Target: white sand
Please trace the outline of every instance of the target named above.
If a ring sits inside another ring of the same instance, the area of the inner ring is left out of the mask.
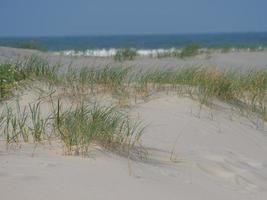
[[[143,136],[142,143],[148,152],[148,158],[144,160],[131,160],[102,150],[98,148],[91,153],[89,158],[63,156],[59,145],[38,145],[37,148],[30,144],[12,148],[7,153],[4,142],[0,142],[0,200],[71,200],[75,199],[112,200],[138,199],[197,200],[241,200],[267,200],[267,124],[254,117],[241,116],[228,105],[218,102],[213,109],[204,107],[200,110],[199,104],[191,99],[174,96],[161,95],[145,103],[138,104],[132,109],[131,114],[139,117],[148,125]],[[125,64],[138,67],[174,67],[196,65],[216,66],[229,69],[240,69],[245,70],[251,67],[256,69],[267,68],[267,52],[247,53],[212,54],[210,59],[200,57],[184,60],[172,58],[159,59],[139,58],[134,61],[126,62]],[[59,62],[66,66],[73,60],[73,66],[102,66],[106,64],[117,65],[111,58],[74,58],[62,56],[53,56],[49,53],[0,47],[0,61],[4,62],[11,59],[15,60],[34,53],[46,58],[52,63]],[[37,99],[30,93],[24,98],[29,99]],[[27,101],[20,101],[26,105]]]
[[[198,102],[189,99],[175,96],[162,96],[146,103],[139,104],[132,110],[132,114],[141,117],[147,125],[142,142],[150,154],[146,160],[134,161],[129,161],[125,158],[100,150],[94,150],[89,158],[63,156],[59,147],[46,145],[38,146],[33,154],[34,147],[30,145],[24,145],[19,149],[6,153],[4,145],[0,145],[0,199],[7,200],[61,200],[85,199],[104,200],[146,199],[160,200],[164,199],[173,200],[181,199],[196,200],[228,200],[232,199],[239,200],[249,200],[267,199],[267,142],[266,131],[267,125],[260,121],[250,120],[232,111],[228,105],[220,103],[213,109],[203,107],[200,113]]]
[[[166,58],[158,59],[146,57],[139,57],[132,61],[128,61],[122,64],[125,66],[130,66],[143,69],[152,68],[172,68],[194,66],[201,66],[199,65],[217,67],[224,69],[244,70],[253,69],[262,69],[267,68],[267,51],[262,52],[244,52],[222,53],[213,53],[208,56],[206,55],[201,55],[196,57],[183,59],[177,58]],[[112,66],[117,66],[121,63],[115,63],[112,58],[85,57],[79,57],[65,56],[55,55],[51,53],[46,53],[33,50],[22,49],[18,49],[5,47],[0,47],[0,62],[16,61],[24,58],[33,54],[40,56],[47,60],[53,64],[59,64],[59,62],[62,66],[69,67],[70,65],[73,67],[102,67],[107,65]]]

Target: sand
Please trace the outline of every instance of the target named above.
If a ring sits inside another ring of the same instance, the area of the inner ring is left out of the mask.
[[[86,158],[71,156],[63,156],[58,145],[40,145],[35,149],[33,145],[23,145],[15,150],[6,151],[2,143],[0,154],[0,185],[1,199],[9,200],[18,199],[24,200],[45,199],[97,199],[134,199],[168,199],[211,200],[216,199],[220,200],[231,199],[259,199],[263,200],[267,198],[267,150],[266,123],[242,116],[237,112],[232,111],[228,105],[220,103],[212,109],[204,107],[200,108],[198,103],[188,98],[173,96],[160,95],[147,102],[136,105],[132,110],[131,114],[140,118],[147,124],[142,143],[148,151],[148,159],[140,160],[131,160],[97,148]]]
[[[146,102],[142,101],[132,107],[130,114],[142,120],[147,125],[142,138],[142,144],[148,152],[147,158],[131,160],[100,148],[96,146],[88,157],[70,156],[64,156],[60,145],[54,143],[50,144],[40,144],[36,146],[32,144],[23,144],[11,147],[7,152],[4,142],[0,142],[0,197],[4,200],[61,200],[85,199],[104,200],[108,199],[115,200],[122,200],[127,199],[131,200],[144,199],[160,200],[164,199],[173,200],[181,199],[196,200],[240,200],[267,200],[267,123],[255,117],[232,109],[230,105],[217,101],[212,108],[200,106],[198,102],[188,98],[170,94],[155,94]],[[256,68],[264,66],[266,52],[248,54],[241,53],[214,55],[213,59],[217,62],[232,63],[231,67],[235,68],[244,63]],[[13,51],[12,58],[19,52],[28,53],[32,51],[0,48],[0,58]],[[167,60],[155,60],[141,58],[132,62],[145,64],[156,62],[160,65]],[[78,61],[94,62],[100,60],[104,62],[114,62],[108,59],[92,58],[83,58]],[[33,101],[36,97],[26,93],[26,99]],[[190,61],[175,60],[176,64]]]
[[[212,53],[209,55],[201,55],[196,57],[183,59],[177,58],[166,58],[158,59],[146,57],[139,57],[132,61],[127,61],[123,63],[123,66],[129,66],[137,68],[145,69],[152,68],[176,68],[180,67],[201,66],[207,66],[216,67],[229,70],[230,69],[234,70],[245,71],[251,69],[262,69],[267,68],[267,50],[262,52],[244,52],[222,53]],[[0,47],[0,62],[15,61],[19,60],[31,55],[37,55],[47,60],[52,64],[59,64],[66,68],[70,66],[75,68],[87,66],[88,67],[102,67],[107,65],[112,66],[117,66],[122,64],[120,63],[114,62],[112,58],[86,57],[78,57],[62,56],[47,52],[42,52],[34,50],[17,49],[13,48],[4,47]]]

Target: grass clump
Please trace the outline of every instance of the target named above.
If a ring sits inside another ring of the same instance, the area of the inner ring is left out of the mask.
[[[89,151],[92,144],[96,144],[106,149],[114,151],[117,153],[129,156],[135,150],[143,132],[144,128],[139,121],[133,121],[124,113],[111,106],[105,107],[99,106],[95,104],[91,105],[78,104],[75,108],[72,107],[62,110],[59,100],[56,107],[52,102],[52,111],[43,116],[41,112],[41,101],[27,106],[25,106],[22,110],[18,102],[16,109],[7,106],[2,112],[0,116],[0,132],[6,141],[7,147],[12,144],[16,144],[23,141],[27,144],[30,140],[36,144],[46,141],[51,141],[51,138],[57,139],[64,144],[64,152],[69,155],[86,155]]]
[[[35,142],[41,142],[43,136],[44,137],[46,135],[45,133],[47,126],[48,120],[49,122],[49,116],[48,118],[44,118],[41,116],[40,105],[41,102],[40,101],[35,104],[32,105],[30,104],[29,103],[30,117],[31,126],[29,127],[29,131],[31,134],[34,141]]]
[[[42,80],[49,81],[54,83],[58,81],[58,70],[59,66],[56,65],[52,66],[48,64],[48,62],[41,58],[37,56],[31,56],[20,62],[14,63],[0,64],[0,101],[6,99],[11,96],[12,96],[12,91],[18,87],[23,80]]]
[[[4,99],[5,99],[11,95],[13,89],[18,86],[19,81],[24,80],[26,78],[23,72],[20,68],[15,65],[9,64],[0,64],[0,101]]]
[[[18,101],[15,108],[7,106],[3,110],[0,117],[0,128],[6,141],[7,145],[14,143],[17,143],[21,141],[28,143],[31,138],[33,142],[37,143],[47,138],[47,134],[46,133],[50,128],[48,124],[50,117],[45,117],[41,116],[40,106],[40,102],[27,106],[22,109]]]
[[[266,109],[267,101],[267,71],[265,70],[247,72],[242,74],[234,71],[225,71],[214,68],[196,67],[192,67],[188,68],[184,68],[173,70],[169,69],[161,69],[139,73],[137,80],[136,89],[139,93],[148,94],[151,89],[161,90],[165,91],[172,90],[176,91],[180,94],[189,94],[191,97],[196,98],[203,104],[209,104],[215,98],[224,101],[234,103],[242,102],[247,108],[246,108],[258,113],[265,119],[267,119]]]
[[[188,86],[193,86],[194,84],[194,80],[193,82],[196,72],[200,69],[196,67],[197,68],[191,67],[193,68],[182,68],[174,70],[170,69],[159,69],[151,71],[150,70],[143,73],[139,73],[138,75],[137,82],[137,87],[140,91],[144,91],[149,90],[149,86],[155,89],[166,90],[175,89],[181,86],[183,87]]]
[[[152,84],[154,88],[162,88],[162,86],[167,85],[171,86],[173,88],[189,86],[195,93],[198,93],[206,97],[206,98],[217,97],[224,100],[231,100],[234,96],[232,89],[232,85],[233,83],[232,79],[234,75],[230,73],[225,73],[215,69],[209,69],[197,67],[193,67],[191,68],[183,68],[175,70],[156,70],[152,72],[145,74],[142,79],[141,85],[148,84]]]
[[[191,44],[187,46],[185,46],[182,50],[180,55],[181,57],[182,58],[196,56],[199,52],[200,46],[197,44]]]
[[[123,61],[130,60],[134,60],[134,59],[137,55],[137,53],[136,49],[130,48],[123,48],[125,49],[121,49],[117,50],[116,55],[115,53],[114,60],[117,61],[121,62]]]
[[[199,99],[202,103],[207,103],[213,98],[217,98],[224,101],[230,101],[236,99],[235,93],[236,93],[235,81],[234,81],[237,77],[235,73],[229,72],[224,72],[217,69],[209,69],[211,70],[204,69],[200,69],[195,75],[193,81],[193,85],[196,87],[197,95]]]
[[[47,60],[43,59],[42,58],[38,56],[33,55],[28,57],[23,61],[24,62],[19,63],[19,67],[24,75],[25,76],[30,79],[43,79],[52,81],[56,81],[57,79],[59,66],[57,65],[50,65]]]
[[[254,112],[260,113],[262,117],[266,120],[267,120],[267,70],[261,70],[259,71],[251,71],[248,73],[243,75],[238,83],[239,91],[239,95],[243,95],[240,97],[245,100],[244,101],[251,109]]]
[[[117,150],[120,152],[129,152],[139,140],[142,134],[143,130],[139,123],[132,124],[129,119],[126,115],[118,111],[113,107],[102,107],[95,105],[93,107],[87,106],[82,105],[77,107],[73,110],[70,110],[60,113],[59,104],[58,107],[55,120],[55,126],[56,132],[63,143],[65,147],[67,154],[85,154],[88,152],[89,148],[92,143],[96,143],[108,149]]]
[[[91,92],[95,92],[95,90],[109,91],[114,92],[124,92],[126,88],[129,76],[130,68],[118,67],[113,67],[105,66],[107,67],[99,68],[91,68],[85,67],[79,70],[77,70],[69,69],[66,74],[62,76],[62,77],[64,83],[67,87],[71,87],[76,90],[87,90],[85,89],[89,87],[89,88]]]

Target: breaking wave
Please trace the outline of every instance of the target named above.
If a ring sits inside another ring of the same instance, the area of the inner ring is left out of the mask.
[[[116,55],[116,52],[120,49],[116,49],[112,48],[113,49],[97,49],[91,50],[93,49],[88,49],[83,51],[67,50],[60,51],[56,52],[53,52],[57,55],[74,56],[81,56],[100,57],[112,57]],[[152,49],[148,50],[146,49],[142,49],[136,50],[137,54],[140,56],[150,56],[155,57],[159,55],[160,54],[165,54],[180,51],[180,50],[173,48],[171,49]]]
[[[81,57],[79,56],[92,57],[112,57],[116,55],[116,53],[119,49],[112,48],[110,49],[97,49],[77,50],[65,50],[53,52],[53,53],[57,55],[72,56],[76,56]],[[137,49],[136,51],[139,56],[159,57],[160,56],[178,54],[176,53],[181,53],[182,49],[172,48],[168,48],[170,49]],[[248,52],[253,51],[261,51],[266,49],[264,48],[260,46],[260,47],[252,49],[248,48],[244,48],[240,49],[241,48],[234,48],[228,49],[229,52],[246,51]],[[201,53],[209,52],[211,49],[206,48],[202,48],[198,50]],[[213,52],[221,52],[224,50],[222,49],[212,49]]]

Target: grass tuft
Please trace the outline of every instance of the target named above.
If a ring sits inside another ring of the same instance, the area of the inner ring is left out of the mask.
[[[182,49],[181,54],[180,53],[181,58],[188,57],[196,56],[199,52],[200,46],[197,44],[191,44],[187,46]]]
[[[55,128],[56,132],[63,143],[65,147],[67,154],[84,154],[88,153],[91,143],[97,143],[105,148],[123,152],[129,152],[130,150],[139,140],[143,131],[143,130],[139,123],[132,124],[129,119],[126,115],[118,111],[113,107],[102,107],[95,105],[93,107],[81,105],[72,110],[65,111],[61,113],[58,107],[55,119]]]
[[[130,48],[123,48],[125,49],[121,49],[117,50],[116,55],[115,53],[114,60],[117,61],[121,62],[123,61],[130,60],[134,60],[134,59],[137,55],[137,53],[136,49]]]

